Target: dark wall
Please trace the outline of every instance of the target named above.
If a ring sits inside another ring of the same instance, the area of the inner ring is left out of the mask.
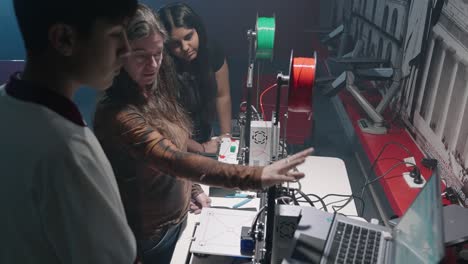
[[[313,52],[312,44],[314,35],[307,31],[319,28],[319,0],[275,0],[227,1],[190,0],[185,2],[189,4],[203,19],[208,32],[208,37],[216,39],[223,46],[227,56],[230,69],[231,92],[233,104],[233,115],[237,116],[242,90],[245,86],[245,78],[247,72],[248,44],[246,33],[248,29],[255,29],[256,16],[270,16],[275,15],[276,19],[275,44],[274,60],[270,62],[263,62],[263,74],[275,73],[280,70],[286,72],[288,68],[291,48],[296,56],[312,56]],[[141,1],[155,9],[165,4],[177,1],[157,0]]]
[[[332,24],[333,10],[335,5],[335,1],[323,0],[319,0],[320,4],[319,22],[321,27],[324,28],[332,28]],[[350,1],[352,0],[348,0],[346,1]]]

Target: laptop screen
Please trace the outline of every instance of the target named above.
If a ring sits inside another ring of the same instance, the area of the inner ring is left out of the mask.
[[[434,171],[432,177],[427,181],[425,185],[395,228],[394,237],[395,239],[394,263],[438,263],[444,255],[444,241],[442,217],[442,210],[440,186],[440,179],[437,171]]]

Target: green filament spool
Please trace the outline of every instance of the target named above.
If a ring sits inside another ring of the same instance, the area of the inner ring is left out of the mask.
[[[274,42],[275,34],[275,17],[258,17],[256,27],[257,36],[256,57],[258,59],[272,59],[273,57]]]

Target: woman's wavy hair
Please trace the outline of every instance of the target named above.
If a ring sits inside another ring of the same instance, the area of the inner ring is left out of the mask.
[[[171,3],[160,8],[157,12],[166,29],[170,33],[175,28],[179,28],[196,29],[199,39],[199,46],[197,58],[194,61],[193,69],[199,83],[200,93],[202,99],[205,106],[203,113],[208,119],[212,119],[214,117],[215,109],[215,101],[217,90],[215,76],[210,61],[208,50],[208,40],[205,28],[201,18],[191,7],[184,3]],[[179,68],[183,63],[173,55],[173,59]]]
[[[174,63],[166,51],[163,51],[163,57],[161,66],[157,78],[151,87],[146,87],[152,91],[150,98],[145,98],[138,88],[138,85],[123,68],[120,73],[114,80],[113,84],[106,92],[98,105],[105,105],[110,104],[122,107],[129,107],[135,109],[145,116],[146,120],[156,129],[166,137],[172,140],[179,148],[185,146],[185,141],[191,130],[191,124],[186,113],[177,101],[178,82]],[[160,34],[166,42],[167,38],[167,33],[157,15],[153,13],[151,9],[143,4],[139,4],[135,16],[131,18],[126,29],[127,36],[130,42],[150,36],[152,34]]]

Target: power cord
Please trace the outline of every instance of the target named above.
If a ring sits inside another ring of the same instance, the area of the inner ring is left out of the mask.
[[[362,206],[361,209],[361,215],[363,214],[365,206],[365,204],[364,200],[357,196],[353,195],[334,194],[332,193],[333,194],[328,194],[322,197],[317,196],[319,195],[311,194],[306,194],[306,196],[312,196],[316,198],[318,200],[312,200],[312,203],[320,202],[322,206],[319,210],[326,210],[328,213],[328,207],[329,205],[341,202],[346,201],[346,203],[342,205],[338,206],[331,206],[335,213],[336,212],[341,210],[349,204],[353,199],[358,199]],[[328,203],[325,204],[325,199],[329,197],[333,197],[334,196],[347,198],[337,201],[335,201]],[[308,201],[304,199],[305,200],[298,200],[298,202],[305,202],[309,203]]]
[[[379,180],[387,175],[392,171],[399,166],[403,164],[408,164],[417,167],[416,164],[409,162],[401,161],[397,163],[393,165],[393,166],[380,176],[379,176],[374,179],[370,181],[367,180],[361,189],[361,193],[359,197],[362,199],[364,194],[365,188],[369,185]],[[419,171],[419,168],[418,169]]]
[[[410,151],[409,151],[407,147],[402,144],[398,142],[390,141],[391,142],[387,142],[382,148],[374,160],[369,169],[369,173],[371,173],[373,169],[380,157],[383,153],[386,148],[390,145],[394,145],[398,146],[404,150],[409,156],[413,156],[414,158],[414,154]]]
[[[333,206],[334,211],[338,211],[342,209],[349,204],[352,200],[352,199],[356,199],[360,201],[362,206],[361,209],[361,213],[360,215],[362,216],[364,212],[365,204],[364,200],[362,198],[352,194],[352,195],[333,194],[332,194],[328,194],[324,196],[323,195],[322,199],[327,199],[325,198],[333,196],[340,197],[349,197],[347,202],[344,204],[340,206],[337,206],[340,208],[336,209]]]
[[[303,192],[301,190],[301,186],[300,184],[298,189],[294,188],[287,187],[283,187],[279,190],[280,196],[281,197],[290,197],[295,203],[295,205],[299,205],[299,203],[297,199],[297,195],[299,195],[307,202],[313,207],[315,207],[314,202],[309,197],[309,196],[313,196],[318,199],[315,202],[319,201],[325,209],[326,212],[327,210],[325,204],[325,203],[319,196],[312,194],[307,195]]]
[[[311,204],[311,206],[315,207],[313,202],[309,197],[309,196],[313,196],[318,199],[318,200],[321,204],[323,209],[327,212],[328,212],[328,210],[325,203],[322,198],[314,194],[307,195],[303,192],[299,190],[298,192],[305,200]]]
[[[369,168],[367,172],[364,173],[365,181],[365,183],[362,189],[361,194],[359,197],[362,198],[364,194],[364,188],[369,181],[369,178],[366,176],[368,175],[372,175],[374,167],[380,159],[380,157],[388,146],[391,145],[395,145],[399,147],[405,151],[409,156],[414,156],[412,152],[408,150],[408,148],[402,144],[398,142],[392,141],[386,142],[379,152]]]
[[[345,198],[337,201],[330,202],[324,205],[328,206],[327,207],[333,204],[339,203],[347,201],[349,201],[349,198]],[[319,210],[324,209],[323,207],[321,208],[319,208]]]
[[[413,168],[410,173],[409,176],[413,178],[414,178],[414,183],[419,184],[423,183],[423,181],[419,167],[417,165],[410,162],[406,163],[414,167]],[[381,158],[383,159],[379,159],[379,161],[386,160],[395,160],[401,162],[406,162],[402,160],[397,158]]]

